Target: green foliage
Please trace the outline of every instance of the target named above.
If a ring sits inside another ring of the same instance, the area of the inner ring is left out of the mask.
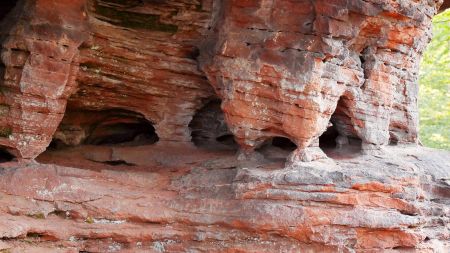
[[[420,118],[420,138],[425,146],[450,150],[450,10],[446,10],[433,18],[433,31],[434,35],[423,56],[419,80],[420,86],[419,100]]]

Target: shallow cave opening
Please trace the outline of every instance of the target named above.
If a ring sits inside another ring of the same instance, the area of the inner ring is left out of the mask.
[[[134,146],[139,145],[150,145],[160,141],[153,124],[142,115],[143,114],[121,109],[110,109],[101,111],[81,110],[68,110],[65,115],[50,145],[50,149],[56,149],[67,146],[88,145],[130,145]]]
[[[288,138],[279,136],[277,136],[269,139],[264,142],[260,147],[255,150],[262,154],[264,158],[270,161],[279,162],[284,163],[290,154],[296,149],[297,149],[297,145]]]
[[[238,147],[233,135],[226,124],[223,111],[221,109],[221,100],[215,99],[208,102],[196,112],[188,126],[191,132],[191,141],[198,147],[205,147],[215,149],[229,149],[236,150]]]
[[[67,147],[68,145],[62,141],[58,139],[53,138],[51,142],[47,148],[46,151],[49,151],[56,150],[60,149],[64,147]]]
[[[0,163],[8,162],[13,161],[16,157],[9,152],[8,152],[6,148],[4,148],[0,147]]]
[[[234,136],[231,134],[226,134],[221,136],[220,136],[216,138],[216,141],[225,145],[231,146],[236,145],[236,143],[234,139]]]
[[[271,145],[275,147],[277,147],[283,150],[290,151],[290,152],[295,150],[297,147],[298,146],[289,139],[290,138],[280,137],[274,137],[273,139],[272,137]]]
[[[336,139],[339,135],[339,134],[337,130],[334,126],[331,126],[327,128],[327,129],[319,138],[319,146],[325,153],[325,150],[333,149],[337,147]]]
[[[351,100],[343,95],[339,100],[335,111],[330,118],[330,124],[326,130],[319,138],[319,146],[327,155],[329,157],[336,159],[349,158],[359,154],[361,150],[362,140],[358,138],[352,122],[352,115],[350,111]]]
[[[399,141],[398,142],[398,138],[394,133],[390,132],[389,144],[390,146],[394,146],[398,145]]]
[[[151,151],[145,152],[150,149],[149,145],[152,145],[160,141],[154,126],[143,114],[128,110],[114,108],[103,110],[87,110],[69,105],[58,128],[54,134],[52,141],[46,151],[37,158],[40,163],[82,167],[88,169],[98,166],[110,166],[127,167],[145,164],[151,159]],[[159,146],[153,147],[157,150]]]
[[[361,139],[355,136],[341,135],[338,130],[340,126],[336,121],[333,125],[329,126],[325,132],[319,137],[319,146],[326,155],[331,158],[336,159],[342,159],[351,158],[359,155],[361,151],[362,141]],[[339,138],[343,138],[340,141]]]
[[[105,119],[94,127],[84,142],[84,144],[93,145],[111,145],[127,143],[142,144],[155,144],[159,139],[152,124],[143,117],[136,117],[136,115],[129,115],[125,116],[123,115],[113,115]]]

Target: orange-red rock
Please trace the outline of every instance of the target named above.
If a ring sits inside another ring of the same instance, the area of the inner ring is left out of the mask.
[[[135,165],[109,165],[84,159],[85,152],[92,154],[100,152],[100,147],[66,149],[56,153],[47,153],[38,159],[42,164],[25,165],[12,162],[1,164],[0,183],[0,250],[8,249],[12,252],[232,252],[394,252],[401,250],[416,252],[447,252],[450,248],[448,226],[450,191],[448,183],[448,152],[412,147],[387,147],[391,156],[365,156],[336,161],[322,160],[280,170],[282,164],[264,161],[243,165],[236,161],[233,153],[213,152],[192,147],[180,149],[172,148],[165,150],[166,158],[182,156],[181,160],[172,165],[149,165],[148,161],[157,159],[160,155],[158,146],[128,147],[102,147],[102,149],[113,149],[117,157]]]
[[[271,138],[277,136],[287,137],[297,145],[298,149],[292,156],[292,161],[314,159],[307,151],[328,127],[331,120],[344,144],[347,137],[362,139],[363,150],[377,149],[390,141],[412,143],[417,142],[417,70],[421,53],[429,37],[430,19],[439,7],[440,2],[426,1],[393,3],[389,1],[299,1],[279,0],[272,2],[260,0],[244,1],[168,1],[156,2],[93,0],[61,1],[55,2],[40,0],[20,3],[3,21],[4,94],[1,98],[4,110],[1,144],[22,158],[33,158],[46,149],[63,115],[67,99],[69,110],[105,110],[120,108],[140,113],[153,124],[161,141],[190,142],[189,123],[196,111],[215,97],[203,73],[197,69],[197,54],[201,53],[200,63],[217,94],[223,100],[222,105],[230,129],[246,154]]]
[[[206,47],[202,52],[201,64],[216,92],[223,100],[222,106],[228,123],[239,144],[248,152],[258,147],[268,139],[277,136],[287,137],[297,144],[298,149],[292,159],[306,159],[307,148],[327,129],[330,119],[343,138],[356,137],[362,140],[364,149],[371,150],[387,144],[390,140],[396,142],[417,142],[417,86],[418,64],[422,52],[429,38],[430,19],[440,5],[433,1],[402,2],[353,0],[349,1],[291,1],[287,0],[267,1],[261,0],[247,1],[245,5],[233,0],[222,2],[221,15],[217,16]]]
[[[430,21],[443,1],[333,0],[1,0],[0,8],[0,252],[449,252],[450,154],[417,146],[417,71],[422,51],[431,35]]]
[[[2,111],[0,126],[1,132],[0,145],[8,148],[19,157],[28,158],[34,158],[45,150],[50,141],[64,114],[67,99],[73,93],[76,86],[75,80],[79,69],[77,62],[79,47],[86,38],[86,14],[83,10],[84,0],[53,1],[47,0],[22,1],[2,21],[0,28],[2,47],[0,73],[2,73],[0,103],[6,109]]]

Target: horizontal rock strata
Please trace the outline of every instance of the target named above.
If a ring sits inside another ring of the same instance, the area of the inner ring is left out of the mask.
[[[324,161],[313,162],[303,167],[292,167],[282,170],[268,166],[228,168],[234,164],[227,156],[213,156],[194,164],[159,168],[95,165],[98,171],[43,164],[18,167],[17,163],[8,163],[0,173],[0,249],[12,249],[6,252],[448,252],[450,235],[448,230],[449,200],[450,195],[448,163],[448,153],[421,149],[401,147],[388,149],[393,156],[355,158],[334,164]],[[71,153],[60,156],[70,165]],[[187,151],[194,157],[197,152]]]
[[[69,111],[89,110],[102,111],[119,108],[142,114],[148,121],[152,122],[161,141],[190,142],[189,124],[195,112],[215,96],[211,87],[197,67],[198,46],[210,22],[212,13],[212,3],[195,1],[175,1],[153,2],[132,1],[82,0],[53,3],[44,0],[34,1],[21,1],[2,24],[2,90],[2,119],[0,144],[19,157],[34,158],[45,150],[62,119],[67,105]]]
[[[33,158],[44,151],[62,118],[67,102],[69,110],[94,110],[98,111],[121,108],[141,114],[153,124],[161,141],[189,142],[191,138],[189,124],[197,110],[215,98],[211,84],[221,99],[226,121],[239,144],[245,152],[253,150],[272,137],[287,137],[297,145],[300,152],[317,142],[318,137],[332,124],[343,138],[354,137],[363,140],[363,149],[375,149],[390,142],[417,142],[417,73],[420,56],[430,36],[430,21],[441,3],[433,1],[400,2],[396,4],[388,1],[291,1],[287,0],[269,1],[258,0],[248,1],[136,1],[82,0],[51,3],[45,0],[33,1],[22,0],[2,23],[2,45],[3,79],[1,144],[20,157]],[[200,63],[209,81],[197,67],[197,57],[201,52]]]
[[[34,158],[45,150],[50,141],[64,114],[68,97],[73,93],[76,86],[75,80],[79,69],[77,62],[79,47],[86,38],[86,17],[83,11],[84,0],[57,1],[41,0],[39,1],[20,1],[14,9],[2,21],[0,28],[0,41],[2,45],[0,71],[2,75],[0,81],[1,92],[0,97],[1,110],[0,131],[0,145],[9,148],[16,156],[26,158]]]
[[[359,137],[363,142],[363,148],[372,149],[390,142],[417,142],[417,76],[420,56],[430,36],[430,21],[440,4],[433,1],[402,1],[395,3],[388,1],[296,1],[284,0],[272,1],[258,0],[244,1],[223,1],[213,29],[202,53],[201,64],[216,92],[223,100],[222,106],[231,130],[242,147],[247,150],[252,150],[274,136],[287,137],[297,144],[300,151],[311,145],[327,128],[331,119],[341,136]]]
[[[378,252],[450,252],[450,154],[417,146],[417,73],[421,55],[431,35],[431,18],[440,9],[440,0],[36,0],[1,0],[0,9],[0,252]]]

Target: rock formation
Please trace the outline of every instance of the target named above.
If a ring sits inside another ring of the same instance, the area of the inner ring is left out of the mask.
[[[20,1],[12,12],[2,20],[1,31],[2,52],[1,56],[2,62],[0,67],[2,75],[0,102],[2,106],[1,138],[0,144],[7,147],[20,157],[27,158],[34,158],[45,150],[49,143],[64,114],[66,102],[76,87],[75,81],[78,71],[77,59],[78,55],[78,48],[85,39],[85,25],[86,15],[83,11],[84,1],[80,0],[72,1]],[[65,12],[57,11],[64,8]]]
[[[0,252],[381,252],[445,252],[449,250],[450,161],[448,152],[435,151],[418,146],[417,74],[421,55],[431,36],[431,19],[443,2],[439,0],[146,0],[3,0],[0,8]]]
[[[195,112],[214,97],[212,90],[197,66],[196,55],[201,51],[200,63],[217,94],[221,99],[226,121],[240,146],[247,152],[256,148],[269,139],[276,136],[287,137],[298,146],[297,156],[305,158],[304,150],[315,143],[332,122],[345,144],[347,137],[360,138],[364,149],[374,149],[391,142],[417,142],[417,80],[418,60],[429,38],[430,19],[438,7],[437,2],[429,1],[391,3],[380,1],[252,1],[191,2],[167,1],[157,3],[142,3],[138,1],[80,1],[49,3],[45,1],[21,2],[3,21],[3,49],[4,78],[2,102],[4,118],[1,143],[22,158],[34,158],[45,150],[61,120],[68,99],[67,111],[124,109],[139,113],[153,124],[161,141],[189,142],[191,137],[188,125]],[[58,10],[64,6],[65,12]]]
[[[310,163],[306,166],[275,169],[268,164],[257,167],[241,168],[227,156],[210,153],[208,157],[192,148],[176,154],[183,156],[182,162],[176,166],[142,166],[143,158],[154,155],[158,151],[148,148],[134,151],[140,158],[129,156],[127,160],[139,165],[104,165],[92,162],[81,162],[81,157],[75,152],[60,154],[53,161],[67,166],[33,164],[19,167],[14,163],[3,164],[0,179],[0,249],[12,249],[6,252],[385,252],[448,252],[450,236],[448,226],[450,191],[448,166],[450,162],[448,152],[439,152],[419,148],[389,147],[390,153],[395,154],[395,158],[368,156],[340,161],[334,165],[323,160]],[[128,148],[116,148],[115,155],[125,157]]]
[[[362,139],[364,149],[372,149],[388,144],[389,140],[397,142],[417,142],[417,90],[418,60],[429,38],[430,19],[436,11],[436,3],[431,1],[401,1],[395,4],[389,1],[262,1],[223,1],[214,27],[205,47],[202,65],[217,93],[223,100],[222,107],[231,130],[239,143],[245,149],[254,149],[270,138],[276,136],[287,137],[297,144],[299,158],[305,159],[303,150],[312,144],[326,131],[330,120],[342,137],[356,137]]]
[[[4,117],[7,121],[2,124],[2,138],[0,144],[7,147],[20,157],[27,158],[34,158],[46,149],[64,114],[66,103],[69,98],[67,111],[92,110],[98,111],[119,108],[140,113],[153,123],[161,140],[190,142],[190,134],[188,125],[193,115],[213,94],[212,89],[202,74],[197,68],[196,56],[198,49],[194,45],[198,44],[206,30],[211,14],[208,10],[208,6],[197,3],[170,1],[166,3],[146,3],[142,5],[139,1],[57,1],[40,1],[23,1],[6,17],[1,29],[4,39],[2,57],[5,67],[2,102],[5,108]]]

